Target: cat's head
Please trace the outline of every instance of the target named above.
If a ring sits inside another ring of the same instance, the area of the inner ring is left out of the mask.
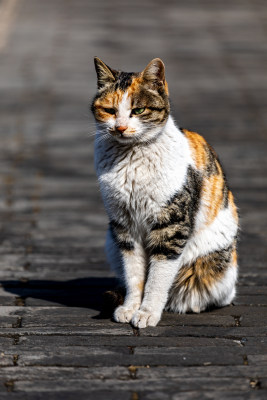
[[[98,84],[98,91],[93,101],[91,108],[96,120],[100,132],[107,137],[112,137],[122,143],[134,143],[147,142],[152,140],[158,136],[162,130],[167,120],[170,110],[168,95],[168,87],[165,78],[165,68],[163,63],[159,58],[153,59],[141,73],[128,73],[115,70],[109,67],[102,61],[96,57],[95,62]]]

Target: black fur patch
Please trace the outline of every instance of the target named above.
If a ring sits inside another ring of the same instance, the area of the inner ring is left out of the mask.
[[[220,164],[217,155],[213,149],[209,144],[206,144],[205,149],[207,155],[207,159],[206,174],[208,177],[212,175],[216,175],[219,174],[218,164]]]
[[[115,221],[111,221],[109,225],[110,227],[110,231],[114,240],[120,249],[126,251],[130,251],[134,250],[134,244],[126,228],[125,228],[120,224]]]
[[[228,206],[229,200],[228,202],[229,189],[227,184],[224,180],[223,193],[223,203],[222,201],[223,208],[227,208]]]
[[[131,85],[133,77],[136,75],[135,73],[119,72],[117,77],[116,78],[115,86],[114,88],[115,90],[120,89],[124,91],[125,90]]]
[[[150,255],[156,257],[170,259],[176,259],[182,252],[185,245],[193,230],[194,226],[195,216],[198,210],[199,206],[201,187],[201,179],[199,173],[190,166],[187,172],[187,178],[186,183],[183,188],[170,199],[158,217],[158,220],[152,225],[149,237],[148,247]]]
[[[223,209],[228,207],[228,198],[229,190],[225,174],[222,167],[221,163],[216,153],[212,147],[208,144],[205,147],[206,152],[208,161],[207,162],[206,172],[206,176],[209,177],[212,175],[217,175],[221,173],[223,176],[223,180],[224,182],[222,192],[223,198],[222,205]]]

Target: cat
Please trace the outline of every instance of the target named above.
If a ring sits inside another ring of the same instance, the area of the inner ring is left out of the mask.
[[[238,267],[236,247],[238,228],[238,215],[233,196],[228,187],[222,167],[214,150],[199,134],[178,127],[170,114],[169,95],[164,63],[158,58],[152,60],[141,73],[128,73],[112,69],[96,56],[95,61],[98,89],[91,106],[96,122],[95,153],[95,166],[105,207],[109,218],[106,247],[108,261],[125,287],[126,295],[123,304],[115,309],[114,318],[116,322],[129,323],[138,328],[157,325],[164,310],[180,313],[192,312],[199,313],[211,306],[225,306],[230,304],[235,296]]]

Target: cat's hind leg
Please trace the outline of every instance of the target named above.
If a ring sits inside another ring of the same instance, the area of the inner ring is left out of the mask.
[[[235,287],[237,278],[237,269],[236,250],[234,244],[227,248],[213,252],[203,257],[199,257],[196,261],[189,265],[182,266],[169,293],[169,297],[165,310],[181,313],[192,312],[198,313],[204,311],[207,307],[212,306],[222,307],[230,304],[234,298],[236,291]]]

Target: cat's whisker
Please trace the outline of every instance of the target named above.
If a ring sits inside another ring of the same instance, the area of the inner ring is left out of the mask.
[[[99,143],[105,140],[109,140],[111,139],[111,135],[107,133],[106,134],[97,136],[95,140]]]
[[[92,137],[97,135],[107,133],[107,129],[104,127],[98,127],[97,131],[94,131],[90,132],[89,130],[89,133],[88,137]]]

